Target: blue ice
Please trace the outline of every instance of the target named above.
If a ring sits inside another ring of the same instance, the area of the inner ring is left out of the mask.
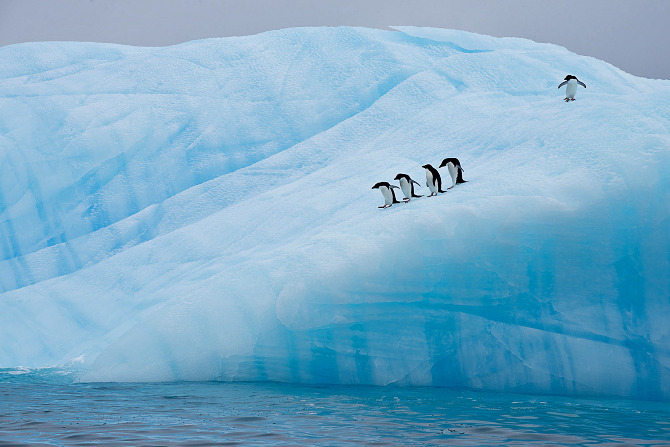
[[[306,383],[461,386],[488,390],[669,399],[670,389],[670,81],[636,78],[600,60],[577,55],[557,46],[520,39],[501,39],[458,31],[410,27],[387,31],[345,27],[285,29],[246,37],[201,40],[163,48],[140,48],[106,44],[41,42],[0,47],[0,368],[77,368],[81,381],[267,380]],[[424,197],[380,211],[383,197],[370,186],[403,172],[421,181],[425,162],[437,165],[445,157],[459,157],[467,182],[437,197]],[[588,85],[567,105],[557,85],[570,73]]]

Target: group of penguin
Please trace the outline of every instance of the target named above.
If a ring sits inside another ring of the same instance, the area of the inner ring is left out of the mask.
[[[401,189],[405,197],[402,201],[407,202],[414,198],[423,196],[415,194],[414,185],[420,185],[407,174],[399,173],[394,180],[399,180],[400,186],[392,185],[388,182],[378,182],[371,189],[380,189],[386,203],[378,208],[387,208],[396,203],[403,203],[398,201],[395,195],[394,188]],[[442,189],[442,181],[438,170],[428,163],[422,166],[426,171],[426,185],[432,193],[427,196],[429,197],[448,191]],[[447,167],[452,180],[452,185],[447,190],[452,188],[457,184],[466,183],[462,176],[463,170],[458,158],[445,158],[438,167]]]
[[[400,188],[405,196],[403,202],[409,202],[411,198],[422,197],[422,195],[417,195],[414,190],[414,185],[419,185],[419,183],[410,178],[408,174],[398,173],[394,180],[399,180],[400,187],[391,184],[387,182],[378,182],[371,189],[380,189],[386,203],[378,208],[387,208],[396,203],[402,203],[396,199],[394,188]],[[447,191],[442,190],[441,175],[430,163],[422,166],[426,171],[426,186],[430,189],[431,193],[428,197],[434,196]],[[445,158],[439,166],[441,168],[446,166],[452,179],[452,185],[447,190],[453,188],[456,184],[465,183],[462,176],[463,170],[457,158]],[[577,91],[577,84],[586,88],[586,84],[582,82],[575,76],[571,75],[567,75],[557,88],[560,88],[566,85],[565,102],[574,101],[574,97]]]

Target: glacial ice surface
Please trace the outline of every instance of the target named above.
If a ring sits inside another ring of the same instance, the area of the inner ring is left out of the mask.
[[[559,46],[438,29],[397,27],[394,32],[347,27],[286,29],[247,37],[201,40],[159,49],[88,43],[32,43],[0,47],[0,366],[21,373],[34,368],[73,368],[82,381],[268,380],[306,383],[459,386],[491,390],[670,399],[670,82],[634,77],[602,61],[574,54]],[[425,185],[423,163],[438,165],[444,157],[459,157],[467,182],[437,197],[423,197],[381,211],[382,195],[370,186],[404,172]],[[575,102],[565,103],[557,85],[569,73],[588,85],[578,90]]]

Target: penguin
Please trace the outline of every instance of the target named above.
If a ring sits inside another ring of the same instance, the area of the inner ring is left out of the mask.
[[[430,189],[431,193],[428,197],[434,196],[440,193],[447,192],[442,190],[441,179],[439,172],[430,164],[425,165],[421,166],[426,169],[426,186]]]
[[[414,184],[419,185],[419,183],[411,179],[409,175],[400,173],[398,173],[394,180],[399,180],[401,189],[405,197],[404,200],[406,202],[410,201],[414,197],[422,197],[422,195],[415,194],[414,188]]]
[[[463,169],[460,164],[459,160],[456,158],[445,158],[441,163],[439,167],[441,168],[446,166],[451,177],[452,181],[452,185],[446,190],[453,188],[457,184],[466,183],[462,176]]]
[[[379,189],[384,197],[386,203],[382,206],[377,207],[380,208],[386,208],[391,206],[396,203],[402,203],[397,200],[393,188],[398,188],[398,186],[392,185],[387,182],[378,182],[370,189]]]
[[[567,84],[566,91],[566,95],[565,102],[574,101],[574,97],[576,93],[578,84],[586,88],[586,86],[583,82],[579,81],[577,77],[572,75],[567,75],[562,83],[560,83],[558,87],[559,89],[563,86]]]

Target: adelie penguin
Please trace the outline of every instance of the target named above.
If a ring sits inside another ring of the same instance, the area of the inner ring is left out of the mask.
[[[464,171],[458,159],[456,158],[445,158],[441,163],[439,167],[441,168],[446,166],[451,177],[452,181],[452,186],[446,189],[451,189],[457,184],[465,183],[466,182],[463,178],[462,173]]]
[[[583,82],[579,81],[577,77],[572,75],[567,75],[562,83],[560,83],[558,87],[559,89],[563,86],[567,84],[566,89],[566,96],[565,101],[567,102],[576,100],[574,98],[576,93],[578,84],[586,88],[586,86]]]
[[[400,187],[405,197],[404,200],[406,202],[410,201],[412,197],[413,198],[422,197],[422,195],[415,194],[414,188],[414,184],[419,185],[419,183],[411,179],[409,175],[400,173],[395,177],[395,180],[399,180]]]
[[[386,208],[391,206],[396,203],[402,203],[397,200],[393,188],[398,188],[398,186],[392,185],[387,182],[377,182],[371,189],[379,189],[381,192],[385,200],[385,205],[377,207],[380,208]]]
[[[426,164],[426,165],[421,166],[426,169],[426,186],[430,189],[431,193],[428,197],[434,196],[440,193],[447,192],[442,190],[442,186],[441,177],[438,171],[430,164]]]

